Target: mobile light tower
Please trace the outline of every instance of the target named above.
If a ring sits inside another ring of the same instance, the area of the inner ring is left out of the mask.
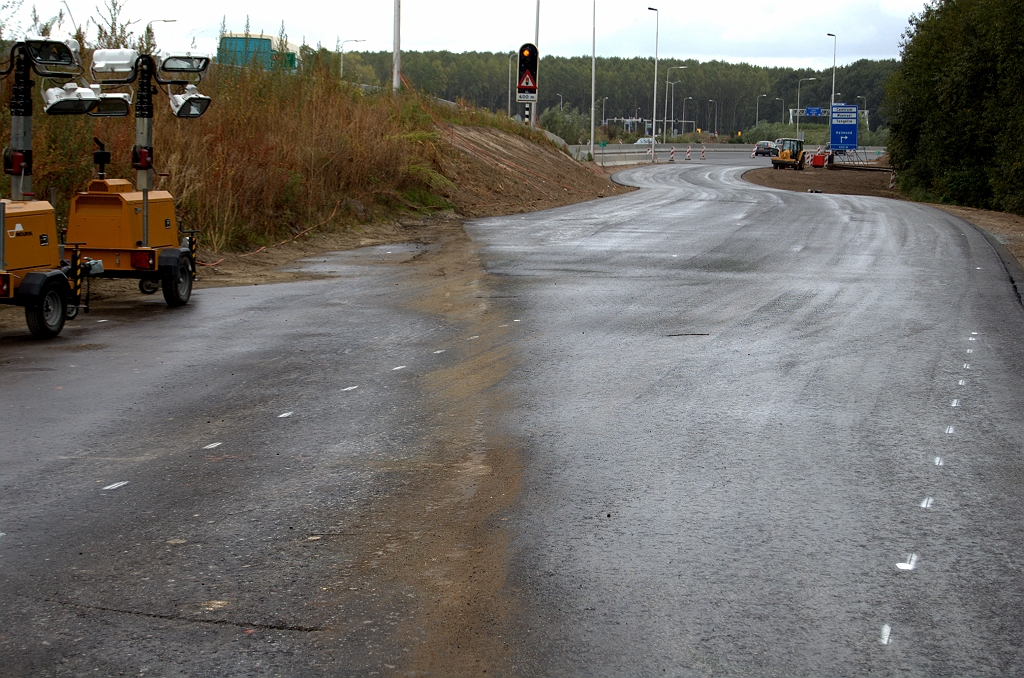
[[[797,139],[800,139],[800,135],[799,130],[801,114],[800,101],[800,86],[803,81],[815,81],[816,79],[814,76],[809,78],[805,78],[799,79],[798,84],[798,90],[797,113]],[[834,99],[834,93],[833,96]]]

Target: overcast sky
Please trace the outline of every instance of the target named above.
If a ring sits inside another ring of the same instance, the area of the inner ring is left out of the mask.
[[[597,52],[599,56],[654,56],[656,14],[646,8],[656,5],[660,11],[659,56],[743,62],[761,65],[824,68],[832,65],[833,40],[826,33],[837,33],[837,60],[840,65],[862,59],[898,58],[900,38],[911,14],[921,11],[924,0],[785,0],[726,0],[695,2],[666,0],[597,0]],[[222,17],[230,32],[243,32],[247,14],[252,32],[277,35],[283,19],[290,41],[334,48],[338,40],[362,39],[366,42],[346,44],[345,50],[392,50],[394,0],[340,0],[310,3],[227,0],[216,2],[161,2],[125,0],[125,16],[140,21],[137,28],[154,19],[177,19],[175,24],[154,24],[158,44],[165,50],[191,47],[214,53]],[[510,51],[534,39],[536,0],[402,0],[402,48],[407,50]],[[544,55],[578,56],[591,54],[592,0],[541,0],[539,51]],[[65,0],[79,24],[94,16],[102,0]],[[62,6],[59,2],[37,0],[36,5],[42,17],[54,16]],[[33,0],[26,0],[24,9],[15,19],[23,31],[29,28],[28,10]]]

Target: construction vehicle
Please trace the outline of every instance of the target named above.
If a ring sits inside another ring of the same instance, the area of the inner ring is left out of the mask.
[[[790,167],[796,170],[803,170],[805,165],[805,154],[802,140],[789,138],[784,138],[777,141],[779,148],[778,156],[772,158],[772,163],[773,169],[784,169]]]
[[[53,205],[49,202],[34,200],[32,189],[32,72],[43,78],[43,88],[48,78],[66,82],[65,86],[52,88],[43,92],[44,111],[52,116],[89,112],[98,102],[98,96],[91,88],[79,87],[73,80],[82,72],[77,41],[71,40],[64,42],[42,38],[27,38],[12,45],[8,66],[0,71],[0,79],[13,74],[10,107],[12,119],[11,145],[3,151],[3,169],[11,178],[12,198],[0,201],[0,302],[24,307],[28,329],[36,338],[51,338],[60,334],[67,319],[75,316],[81,306],[83,278],[102,269],[101,263],[87,260],[79,248],[73,248],[69,260],[64,257],[66,246],[60,244]]]
[[[127,179],[108,179],[104,170],[112,157],[100,140],[94,139],[99,147],[93,158],[99,169],[97,179],[90,181],[86,191],[73,196],[67,228],[67,240],[81,243],[83,256],[104,262],[98,277],[138,279],[140,292],[151,295],[161,288],[168,307],[185,305],[190,298],[196,271],[197,230],[179,231],[172,194],[154,189],[153,108],[154,83],[166,86],[173,114],[180,118],[199,118],[212,100],[197,91],[195,84],[186,79],[164,79],[159,72],[203,75],[209,64],[209,57],[188,55],[170,56],[162,60],[158,70],[156,58],[130,49],[96,50],[90,69],[95,82],[99,72],[124,76],[100,81],[93,88],[137,86],[135,106],[136,128],[135,144],[131,150],[131,163],[136,172],[135,187]],[[129,93],[101,93],[108,107],[93,114],[112,116],[128,114],[131,102]],[[179,87],[179,93],[171,94],[170,87]]]

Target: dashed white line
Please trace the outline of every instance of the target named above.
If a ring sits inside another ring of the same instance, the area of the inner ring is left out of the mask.
[[[963,365],[963,369],[971,369],[971,365],[968,363],[964,363]]]
[[[97,323],[104,323],[109,321],[105,319],[100,319],[102,320],[98,320]]]
[[[927,509],[932,507],[934,501],[933,497],[928,496],[924,498],[920,504],[920,507]]]
[[[128,484],[128,481],[120,481],[104,487],[100,489],[105,490],[112,490],[117,489],[123,486]]]
[[[945,432],[948,434],[952,434],[956,431],[954,426],[950,426],[946,427]]]
[[[967,385],[967,381],[963,379],[962,379],[958,381],[958,385],[963,386]]]
[[[466,341],[473,340],[479,338],[479,335],[475,335],[466,339]]]
[[[358,388],[358,386],[353,386],[349,387],[342,389],[342,391],[349,391],[354,390]]]
[[[219,442],[215,442],[215,443],[210,444],[203,447],[202,449],[213,449],[221,445],[223,443]]]
[[[951,407],[959,407],[961,403],[962,402],[958,399],[953,399],[951,402]]]
[[[973,336],[968,338],[969,341],[976,341],[976,337]]]
[[[513,322],[520,322],[522,321],[518,319],[514,319]]]
[[[939,466],[943,466],[944,462],[943,458],[937,456],[937,457],[934,458],[934,465]]]
[[[976,336],[977,334],[978,336],[978,332],[972,332],[971,334]]]
[[[394,368],[392,368],[392,371],[396,371],[399,370],[404,369],[408,366],[403,365],[402,366],[398,366]]]
[[[896,563],[896,567],[901,570],[909,571],[915,569],[918,558],[917,554],[911,554],[908,558],[906,562]]]
[[[966,349],[966,353],[968,354],[972,354],[973,353],[973,349]]]
[[[891,630],[891,626],[887,624],[883,624],[881,628],[881,635],[880,640],[881,644],[886,645],[890,643]]]
[[[441,349],[433,352],[435,354],[440,354],[445,352],[445,349]]]
[[[278,418],[284,418],[291,417],[294,413],[291,411],[278,415]]]

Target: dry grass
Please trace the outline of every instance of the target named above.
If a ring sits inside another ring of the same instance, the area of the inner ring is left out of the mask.
[[[172,191],[184,226],[201,229],[203,246],[218,250],[249,248],[271,242],[317,224],[336,229],[411,212],[428,213],[449,207],[455,187],[444,173],[455,150],[440,140],[437,128],[445,122],[492,126],[547,144],[543,136],[499,116],[465,106],[451,107],[416,93],[365,93],[322,72],[300,74],[214,66],[199,88],[214,99],[206,114],[198,120],[178,120],[172,116],[162,93],[157,95],[154,140],[156,170],[171,174],[159,187]],[[70,198],[94,176],[92,137],[99,137],[115,157],[108,176],[133,177],[127,158],[134,139],[134,117],[101,120],[85,117],[48,118],[37,103],[34,122],[35,186],[38,197],[47,199],[55,188],[58,215],[66,215]],[[10,116],[0,116],[0,135],[9,136]],[[0,188],[9,195],[9,178]]]

